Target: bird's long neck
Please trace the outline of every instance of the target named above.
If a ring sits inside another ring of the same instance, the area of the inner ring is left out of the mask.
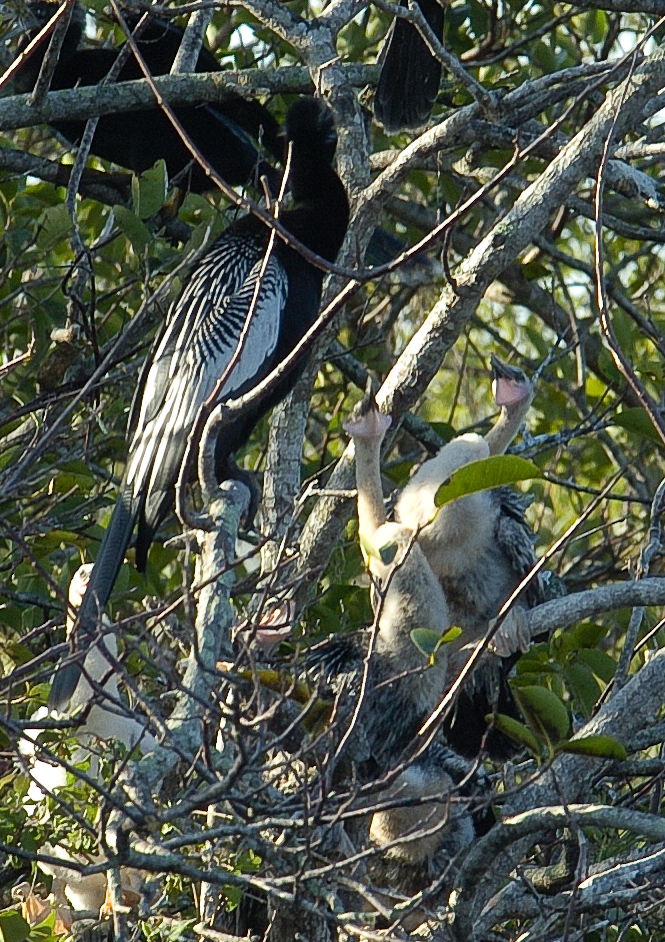
[[[505,453],[519,431],[531,403],[531,398],[527,397],[522,402],[510,409],[505,406],[501,408],[500,414],[495,424],[484,437],[489,447],[489,455],[496,455]]]
[[[60,61],[66,60],[77,50],[82,38],[85,26],[86,11],[81,3],[76,3],[72,12],[70,22],[61,47],[60,56]]]
[[[293,206],[283,214],[284,225],[297,239],[317,254],[331,262],[335,260],[347,229],[349,218],[349,204],[344,187],[335,171],[325,158],[296,152],[292,159],[291,179]]]
[[[386,521],[386,517],[381,483],[380,460],[381,438],[372,438],[359,437],[354,439],[358,498],[359,531],[370,536]]]

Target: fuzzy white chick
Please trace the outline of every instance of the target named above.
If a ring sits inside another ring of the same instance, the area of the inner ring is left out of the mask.
[[[145,723],[130,714],[120,695],[117,672],[114,663],[117,658],[117,640],[110,618],[102,616],[102,632],[86,655],[77,685],[65,711],[49,711],[47,707],[41,707],[31,717],[32,722],[47,718],[62,719],[81,714],[81,723],[73,732],[78,744],[70,761],[76,765],[90,759],[89,775],[98,776],[99,758],[105,744],[112,748],[118,742],[128,750],[138,746],[143,755],[152,750],[155,744],[154,738],[146,729]],[[39,756],[36,741],[42,729],[32,729],[19,742],[19,750],[27,761],[31,782],[27,797],[35,804],[66,784],[67,773],[62,765]],[[75,573],[70,583],[68,595],[67,628],[71,631],[78,607],[86,590],[92,564],[83,564]]]
[[[370,859],[368,865],[374,891],[384,894],[387,901],[395,902],[426,889],[432,882],[441,878],[449,868],[458,865],[463,854],[475,838],[477,833],[472,808],[483,804],[490,789],[482,772],[451,750],[434,743],[412,766],[404,770],[390,787],[373,799],[375,803],[384,802],[387,806],[373,813],[369,833],[370,842],[380,853]],[[401,927],[409,931],[425,919],[423,911],[416,911]],[[481,819],[481,833],[486,830]],[[439,893],[446,891],[440,886]]]
[[[455,438],[421,466],[399,496],[394,512],[400,522],[418,532],[418,542],[441,585],[448,601],[451,623],[464,629],[461,636],[449,649],[450,678],[457,677],[478,639],[484,635],[506,601],[537,562],[532,532],[524,516],[525,499],[510,488],[502,487],[469,495],[437,509],[434,498],[440,486],[457,470],[475,461],[505,452],[517,434],[533,398],[533,384],[522,370],[509,367],[493,356],[493,391],[500,413],[495,425],[484,437],[472,432]],[[447,718],[444,730],[448,743],[461,754],[475,757],[482,745],[496,758],[504,758],[512,751],[507,739],[495,730],[488,731],[486,715],[495,711],[519,716],[507,681],[518,651],[527,651],[532,641],[523,612],[559,592],[547,573],[532,579],[494,636],[492,650],[459,693],[454,712]]]
[[[96,865],[102,862],[102,857],[93,854],[73,853],[59,846],[46,843],[40,847],[40,853],[58,859],[58,863],[41,861],[37,864],[44,873],[53,877],[52,892],[52,904],[63,913],[68,906],[72,914],[86,914],[90,917],[108,918],[112,913],[107,884],[107,879],[104,871],[86,874],[80,872],[80,867]],[[137,906],[140,896],[140,890],[145,874],[137,870],[122,867],[120,871],[124,905]]]
[[[533,385],[521,370],[510,368],[493,357],[495,398],[501,409],[499,419],[485,437],[472,432],[454,438],[416,472],[402,492],[395,507],[395,515],[401,523],[418,532],[418,542],[444,590],[450,610],[451,623],[464,629],[460,643],[466,643],[483,635],[503,604],[536,561],[532,536],[514,499],[508,508],[509,494],[505,488],[481,491],[449,503],[437,510],[435,499],[439,487],[462,467],[506,450],[516,435],[533,398]],[[503,625],[495,641],[496,650],[503,655],[528,648],[530,639],[517,618]],[[537,579],[526,593],[526,606],[537,604],[539,588]]]
[[[368,692],[355,739],[366,744],[365,757],[382,769],[394,761],[438,702],[447,683],[447,659],[444,647],[430,667],[412,640],[411,633],[416,628],[427,628],[442,636],[451,625],[445,595],[411,529],[400,523],[387,522],[381,485],[380,464],[381,444],[391,421],[389,416],[379,413],[370,388],[359,408],[343,425],[354,441],[358,500],[359,536],[366,549],[367,564],[375,583],[375,608],[378,612],[378,628],[367,687]],[[335,636],[312,651],[308,658],[308,672],[322,677],[338,694],[344,688],[345,702],[353,702],[360,688],[365,650],[345,637]]]

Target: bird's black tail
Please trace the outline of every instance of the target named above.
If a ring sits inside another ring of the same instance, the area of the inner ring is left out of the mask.
[[[139,510],[139,502],[124,488],[118,498],[99,550],[78,615],[72,634],[73,647],[84,654],[90,643],[116,580],[128,546]],[[66,662],[57,667],[53,677],[48,703],[49,709],[63,710],[69,701],[79,681],[81,660],[71,660],[68,656]]]
[[[439,88],[441,77],[441,64],[430,52],[415,26],[403,19],[396,18],[391,31],[379,81],[374,98],[374,111],[376,119],[384,128],[387,133],[392,134],[402,129],[416,131],[425,125],[429,119]],[[444,9],[436,0],[417,0],[426,20],[439,40],[443,35]],[[406,0],[401,0],[401,5],[406,6]]]

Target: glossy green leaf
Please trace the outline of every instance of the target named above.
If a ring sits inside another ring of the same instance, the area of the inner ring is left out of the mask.
[[[16,910],[6,910],[0,913],[0,932],[3,942],[23,942],[30,934],[30,927],[26,920]]]
[[[603,735],[592,735],[568,741],[559,745],[555,751],[620,761],[626,760],[627,755],[626,750],[622,743],[611,736]]]
[[[554,745],[567,736],[569,729],[569,716],[566,707],[556,695],[546,688],[539,686],[515,686],[513,689],[515,698],[525,718],[533,730]]]
[[[585,665],[581,663],[569,663],[564,666],[563,673],[565,680],[577,706],[583,713],[586,718],[590,718],[594,710],[597,701],[602,691],[594,673]]]
[[[462,629],[457,627],[451,627],[442,636],[434,630],[427,628],[420,628],[412,630],[410,634],[411,639],[417,649],[433,664],[436,662],[436,653],[442,645],[451,643],[462,634]]]
[[[516,672],[518,676],[529,673],[558,674],[559,672],[558,668],[544,659],[541,659],[531,656],[531,652],[529,652],[519,659],[516,666]]]
[[[519,456],[505,455],[496,455],[469,464],[454,472],[452,476],[438,488],[435,498],[435,503],[438,508],[461,497],[484,490],[542,476],[539,468],[532,462]]]
[[[432,629],[424,628],[412,629],[410,633],[411,640],[419,651],[426,657],[431,657],[436,651],[441,642],[441,635]]]
[[[40,227],[37,238],[37,243],[40,248],[44,249],[48,249],[52,248],[72,230],[72,220],[68,210],[64,202],[53,206],[46,210],[43,214],[40,221]]]
[[[376,545],[376,543],[364,533],[360,532],[359,539],[366,556],[375,558],[382,562],[385,566],[393,562],[397,553],[398,545],[395,541],[390,541],[380,546]]]
[[[132,176],[132,194],[134,210],[137,216],[142,220],[148,219],[159,211],[165,202],[168,183],[166,167],[164,160],[159,160],[152,168],[141,174],[139,178]]]
[[[615,415],[614,422],[619,426],[629,431],[640,435],[658,444],[661,448],[665,447],[659,435],[645,410],[640,407],[624,408]]]
[[[578,652],[578,660],[590,668],[596,676],[600,678],[606,684],[610,682],[614,675],[617,666],[615,660],[609,655],[602,651],[595,649],[584,649]]]
[[[17,642],[6,642],[3,653],[11,657],[15,664],[19,666],[28,662],[34,657],[34,652],[28,647]]]
[[[117,205],[114,208],[115,218],[120,228],[129,241],[137,255],[142,255],[151,238],[150,233],[144,224],[135,213],[123,206]]]
[[[566,634],[575,648],[595,648],[605,636],[608,630],[606,626],[585,622],[567,631]]]
[[[545,277],[549,274],[549,269],[543,264],[541,260],[536,260],[521,265],[521,272],[528,281],[533,281]]]
[[[492,723],[496,728],[518,744],[529,749],[538,758],[541,752],[541,747],[538,740],[527,726],[511,717],[503,714],[494,715],[489,714],[485,718],[488,723]]]

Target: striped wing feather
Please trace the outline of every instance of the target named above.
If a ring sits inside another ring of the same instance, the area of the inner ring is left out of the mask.
[[[192,426],[200,407],[210,395],[234,356],[255,292],[263,262],[261,247],[257,244],[251,252],[246,239],[226,237],[206,258],[196,271],[170,314],[171,319],[155,350],[145,381],[141,406],[130,449],[125,483],[136,497],[149,480],[148,492],[173,486],[184,454],[186,433]],[[285,271],[273,255],[266,265],[241,356],[221,390],[220,400],[241,393],[266,371],[277,346],[288,286]]]

